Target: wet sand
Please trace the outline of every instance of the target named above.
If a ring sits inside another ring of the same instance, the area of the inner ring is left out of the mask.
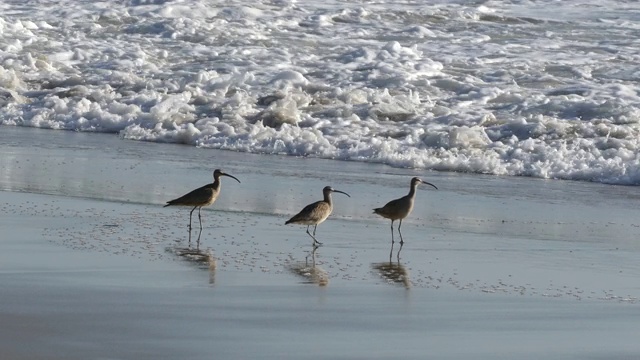
[[[640,226],[637,188],[561,181],[491,177],[394,169],[379,165],[255,155],[124,141],[110,135],[70,133],[1,127],[2,172],[0,186],[0,359],[151,359],[298,358],[307,359],[422,358],[457,359],[630,359],[640,356],[639,331]],[[188,208],[162,208],[164,202],[208,182],[215,167],[220,167],[242,180],[242,184],[223,180],[222,194],[214,206],[203,211],[202,251],[211,261],[186,256]],[[414,213],[403,224],[404,246],[391,249],[388,221],[371,214],[371,209],[407,192],[410,177],[417,175],[439,186],[439,191],[420,188]],[[334,195],[335,214],[318,227],[318,240],[325,243],[314,254],[304,226],[283,225],[286,219],[306,204],[319,199],[325,184],[350,193],[352,198]]]

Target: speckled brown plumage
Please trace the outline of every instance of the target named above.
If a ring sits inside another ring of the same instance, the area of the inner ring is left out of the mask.
[[[317,225],[325,221],[331,213],[333,208],[332,204],[331,193],[336,192],[344,194],[350,197],[347,193],[339,190],[335,190],[329,186],[326,186],[323,190],[324,199],[305,206],[300,212],[285,222],[285,224],[298,224],[307,225],[307,234],[312,237],[314,241],[313,246],[321,245],[315,237]],[[314,224],[314,230],[312,235],[309,231],[309,226]]]

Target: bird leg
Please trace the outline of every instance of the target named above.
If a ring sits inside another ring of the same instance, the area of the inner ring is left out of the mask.
[[[202,227],[201,214],[201,208],[203,207],[199,207],[199,210],[198,215],[199,221],[200,231],[202,231]]]
[[[401,246],[402,246],[404,242],[403,241],[402,235],[400,230],[402,222],[402,220],[401,218],[399,223],[398,230],[398,231],[400,235],[400,242]]]
[[[193,211],[198,207],[196,206],[191,210],[190,215],[188,228],[189,236],[189,242],[188,240],[189,248],[191,245],[191,236],[192,224],[191,226],[192,220],[192,215]]]
[[[314,227],[313,236],[315,236],[317,227],[317,223]]]
[[[314,235],[312,235],[309,231],[309,226],[311,225],[308,225],[306,232],[308,235],[312,237],[314,241],[313,246],[314,244],[314,247],[318,245],[322,245],[323,244],[318,241],[317,240]],[[314,232],[315,234],[315,231]]]
[[[392,220],[391,223],[391,232],[392,238],[391,236],[392,244],[394,244],[394,233],[393,226],[394,220]]]
[[[199,233],[197,241],[197,249],[199,250],[200,241],[200,237],[202,232],[203,227],[202,229],[201,214],[201,206],[199,209],[198,215],[200,227]]]

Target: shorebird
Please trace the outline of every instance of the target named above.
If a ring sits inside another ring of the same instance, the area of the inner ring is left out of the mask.
[[[391,220],[391,226],[392,244],[394,243],[393,224],[395,220],[400,220],[398,228],[398,231],[400,235],[400,244],[403,245],[403,238],[400,230],[403,219],[407,217],[411,212],[413,208],[417,185],[421,183],[429,185],[437,189],[437,187],[430,183],[423,181],[417,177],[411,178],[410,191],[406,196],[391,201],[382,207],[380,208],[373,209],[374,213]]]
[[[318,201],[308,205],[305,207],[297,214],[284,223],[285,225],[290,223],[307,225],[306,233],[313,238],[314,241],[313,246],[321,245],[323,243],[318,242],[315,236],[317,225],[325,221],[332,211],[332,204],[331,193],[334,192],[345,194],[349,197],[351,196],[345,192],[333,189],[330,185],[323,188],[324,200]],[[314,230],[312,235],[309,231],[309,226],[314,224]]]
[[[192,191],[176,199],[168,201],[164,207],[176,205],[181,206],[193,206],[190,214],[188,230],[189,230],[189,247],[191,243],[192,215],[193,211],[197,208],[199,209],[198,215],[200,227],[200,231],[197,242],[199,248],[200,237],[202,230],[201,214],[200,213],[202,207],[210,205],[214,203],[220,193],[221,185],[220,177],[225,176],[230,177],[241,183],[237,178],[218,169],[213,172],[214,182],[203,186]]]

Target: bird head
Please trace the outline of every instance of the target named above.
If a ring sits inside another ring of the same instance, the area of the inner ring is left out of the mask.
[[[331,186],[325,186],[323,190],[323,194],[329,194],[333,192],[341,193],[346,195],[349,197],[351,196],[345,192],[338,190],[333,189]]]
[[[238,182],[240,183],[240,180],[239,180],[235,177],[229,174],[225,173],[221,170],[220,169],[216,169],[213,174],[215,180],[217,180],[221,177],[219,176],[226,176],[234,179]]]
[[[428,182],[424,181],[417,177],[413,177],[411,181],[411,185],[412,187],[416,186],[420,183],[421,183],[432,186],[433,187],[436,189],[438,188],[434,185]]]

